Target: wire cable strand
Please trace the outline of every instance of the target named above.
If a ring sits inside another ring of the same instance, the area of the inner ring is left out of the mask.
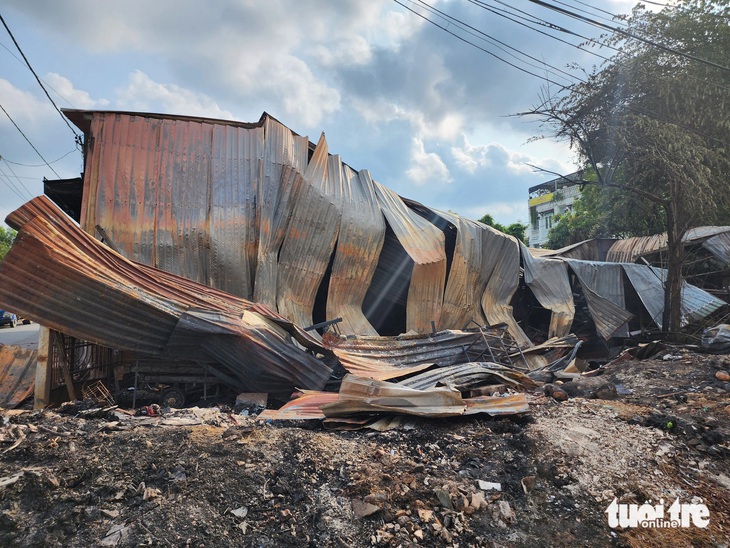
[[[74,135],[76,143],[80,143],[82,138],[80,134],[74,129],[53,100],[27,58],[4,19],[0,13],[0,20],[5,28],[29,69],[35,78],[48,99]]]
[[[18,131],[24,138],[43,161],[46,166],[48,166],[59,179],[61,178],[60,176],[48,162],[33,144],[30,140],[20,128],[9,114],[0,103],[0,108],[5,114]]]

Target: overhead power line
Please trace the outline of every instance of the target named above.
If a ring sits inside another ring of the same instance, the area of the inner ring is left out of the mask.
[[[26,65],[31,72],[33,74],[39,85],[48,99],[74,135],[77,144],[81,144],[82,138],[80,134],[74,129],[53,100],[27,58],[4,19],[0,13],[0,20],[5,28],[16,47],[24,60]]]
[[[61,178],[60,176],[42,155],[35,146],[20,128],[9,114],[0,103],[0,108],[5,114],[18,131],[24,138],[33,149],[36,153],[43,161],[46,166],[48,166],[59,179]]]
[[[662,50],[715,68],[730,72],[730,67],[728,67],[664,45],[652,40],[640,36],[635,33],[597,21],[592,19],[540,0],[527,0],[530,2],[579,20],[620,35],[633,39]]]

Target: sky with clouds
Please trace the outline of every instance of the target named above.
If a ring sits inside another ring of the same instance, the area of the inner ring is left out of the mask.
[[[598,36],[598,29],[561,16],[525,0],[511,2],[376,0],[133,0],[102,2],[95,0],[0,0],[0,13],[58,107],[156,112],[254,122],[265,110],[294,131],[315,141],[325,131],[330,149],[355,169],[369,169],[375,179],[404,196],[475,220],[488,212],[504,224],[527,219],[527,188],[551,178],[527,165],[534,164],[554,172],[567,173],[575,170],[574,157],[564,144],[549,140],[529,141],[539,131],[535,124],[511,115],[537,105],[546,72],[541,62],[566,71],[571,62],[588,69],[601,60],[499,15],[499,9],[520,10],[587,36]],[[79,177],[83,158],[74,141],[74,135],[43,92],[4,28],[0,28],[0,106],[0,185],[0,218],[42,191],[42,179]],[[587,3],[611,13],[628,13],[631,1],[564,2],[572,10],[589,10]],[[508,65],[495,55],[539,75],[533,76]],[[461,29],[448,15],[469,25]],[[437,28],[418,13],[445,27]],[[560,39],[581,43],[563,34]],[[426,5],[440,11],[427,13]]]

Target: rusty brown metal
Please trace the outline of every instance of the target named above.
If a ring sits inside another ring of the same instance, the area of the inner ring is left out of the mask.
[[[440,230],[408,208],[397,194],[380,184],[376,183],[375,190],[381,210],[391,228],[413,263],[412,275],[408,292],[406,315],[406,330],[427,333],[432,331],[432,321],[439,330],[441,326],[440,318],[445,284],[446,268],[446,259],[444,243],[444,235]]]
[[[13,408],[19,405],[33,393],[34,389],[37,358],[37,353],[34,349],[10,345],[0,345],[0,408]]]
[[[0,266],[0,274],[7,280],[0,288],[0,300],[27,317],[49,327],[105,346],[157,356],[187,358],[196,357],[210,366],[212,372],[237,379],[240,385],[251,391],[281,391],[297,387],[318,389],[323,387],[332,370],[322,362],[292,342],[292,336],[315,350],[322,348],[311,337],[274,312],[267,311],[265,307],[154,268],[127,260],[82,231],[45,197],[38,197],[7,218],[19,236]]]
[[[429,368],[433,365],[445,366],[469,361],[467,351],[469,347],[481,342],[481,334],[476,332],[456,331],[442,331],[434,335],[408,334],[395,337],[354,337],[342,338],[328,333],[324,334],[324,343],[338,358],[345,369],[359,376],[382,380],[399,377]]]

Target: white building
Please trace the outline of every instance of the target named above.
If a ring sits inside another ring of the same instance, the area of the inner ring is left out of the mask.
[[[529,198],[528,203],[530,223],[528,233],[530,247],[539,248],[543,247],[548,238],[548,232],[557,221],[556,217],[573,210],[574,201],[581,195],[582,170],[566,176],[557,178],[547,182],[529,188]]]

